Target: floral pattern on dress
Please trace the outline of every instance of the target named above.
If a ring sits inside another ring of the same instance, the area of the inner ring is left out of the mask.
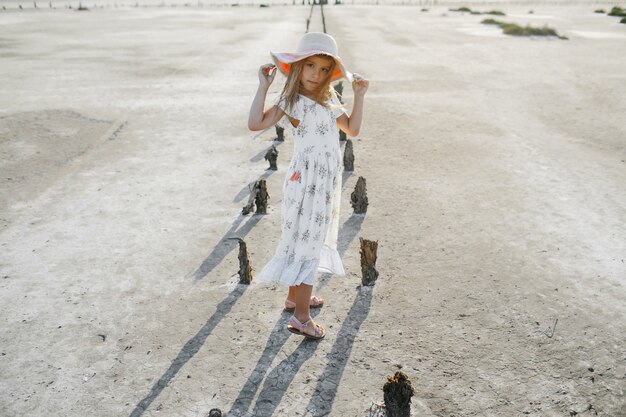
[[[301,121],[298,125],[296,129],[296,135],[301,137],[306,135],[307,133],[306,125]]]
[[[343,266],[336,248],[340,183],[337,179],[341,176],[341,149],[339,143],[339,132],[335,120],[344,112],[334,95],[326,104],[331,106],[322,105],[309,98],[299,94],[293,109],[285,110],[284,100],[279,101],[278,106],[290,117],[299,121],[298,126],[294,127],[291,123],[285,125],[290,128],[294,138],[294,151],[283,187],[281,211],[281,226],[282,233],[274,256],[255,278],[259,281],[274,281],[289,285],[314,284],[317,268],[322,267],[340,275],[344,275]],[[300,174],[298,181],[289,180],[295,171]],[[333,258],[333,263],[328,263],[329,256]]]
[[[316,123],[316,128],[315,133],[319,135],[324,135],[328,132],[329,128],[329,125],[325,123],[318,123],[317,125]]]
[[[316,112],[317,104],[318,103],[313,103],[309,104],[303,104],[303,111],[305,114],[311,112]]]

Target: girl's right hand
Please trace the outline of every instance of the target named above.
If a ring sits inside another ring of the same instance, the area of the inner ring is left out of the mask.
[[[264,87],[269,88],[274,79],[277,69],[276,65],[270,63],[262,65],[259,69],[258,75],[259,77],[260,85]]]

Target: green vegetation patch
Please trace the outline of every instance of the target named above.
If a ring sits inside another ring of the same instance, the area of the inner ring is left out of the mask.
[[[471,13],[473,11],[469,8],[464,6],[456,9],[450,8],[449,11],[460,12],[469,12]]]
[[[593,12],[596,13],[603,14],[607,12],[603,9],[597,9]]]
[[[501,11],[497,10],[490,10],[492,11],[483,12],[483,14],[490,15],[505,16],[505,13]]]
[[[542,27],[521,26],[514,23],[509,23],[496,20],[492,18],[489,18],[484,20],[480,23],[486,24],[497,25],[502,29],[504,34],[515,36],[554,36],[566,40],[567,38],[559,35],[555,30],[546,26]]]
[[[609,16],[626,17],[626,11],[620,7],[618,6],[614,6],[608,14]]]
[[[464,6],[456,9],[451,8],[448,10],[455,12],[467,12],[473,15],[492,15],[505,16],[504,12],[498,10],[494,10],[483,12],[472,10],[468,7]]]

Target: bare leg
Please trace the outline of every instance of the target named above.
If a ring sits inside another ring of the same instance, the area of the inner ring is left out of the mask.
[[[288,294],[287,296],[287,300],[295,302],[296,300],[296,291],[297,287],[295,286],[289,286]]]
[[[310,309],[309,304],[312,292],[312,286],[310,285],[302,284],[296,287],[296,297],[295,299],[296,305],[294,316],[302,323],[306,322],[310,317]]]
[[[285,304],[286,309],[287,307],[292,309],[296,302],[296,298],[297,286],[289,286],[288,293]],[[316,300],[311,300],[309,304],[314,303],[316,304],[311,304],[315,307],[313,308],[323,305],[324,301],[324,299],[316,296],[317,297],[312,297]]]
[[[322,334],[325,333],[323,326],[319,326],[310,319],[310,303],[313,286],[312,285],[302,284],[294,288],[296,291],[296,306],[294,315],[299,322],[304,323],[308,322],[304,329],[306,333],[313,335],[316,333],[316,327],[319,327]]]

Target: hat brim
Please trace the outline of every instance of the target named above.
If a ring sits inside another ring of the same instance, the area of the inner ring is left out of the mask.
[[[353,82],[353,75],[344,66],[340,58],[322,50],[313,49],[297,53],[278,53],[270,52],[273,61],[281,73],[287,76],[290,72],[291,64],[311,56],[321,54],[326,55],[334,59],[337,64],[331,78],[331,82],[346,78],[349,82]]]

